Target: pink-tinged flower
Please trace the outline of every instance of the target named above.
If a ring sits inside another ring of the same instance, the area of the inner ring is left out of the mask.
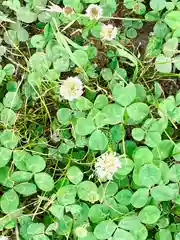
[[[69,16],[73,14],[74,13],[74,9],[70,7],[66,6],[67,7],[64,7],[62,11],[65,16]]]
[[[60,87],[60,94],[63,98],[67,100],[72,101],[80,97],[83,93],[83,85],[81,80],[77,77],[68,77],[67,79],[63,81],[62,85]]]
[[[116,153],[106,152],[97,158],[97,160],[95,164],[95,171],[97,176],[100,181],[104,182],[113,178],[113,176],[118,170],[121,166],[120,160],[117,154]]]
[[[101,33],[100,34],[102,39],[105,40],[110,41],[116,38],[117,32],[117,28],[112,25],[113,24],[109,24],[107,25],[103,24],[101,29]]]
[[[90,4],[86,10],[86,15],[90,18],[88,19],[94,20],[98,20],[102,17],[103,13],[103,10],[101,6],[94,4]]]
[[[51,6],[47,6],[49,7],[46,9],[44,10],[51,12],[62,13],[62,8],[55,4],[51,3]]]

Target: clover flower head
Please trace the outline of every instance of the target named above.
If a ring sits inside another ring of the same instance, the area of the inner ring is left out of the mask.
[[[103,24],[102,29],[101,27],[101,32],[100,34],[102,39],[105,40],[110,41],[116,38],[117,32],[117,28],[112,25],[113,24],[109,24],[107,25]]]
[[[62,85],[60,87],[60,94],[63,98],[67,100],[72,101],[80,97],[83,93],[83,85],[81,80],[77,77],[68,77],[67,79],[63,81]]]
[[[117,154],[115,153],[109,152],[105,152],[105,153],[98,157],[96,162],[95,165],[95,171],[97,176],[100,181],[104,182],[113,178],[113,176],[121,166],[120,160]]]
[[[62,11],[65,16],[69,16],[73,14],[74,13],[74,9],[70,7],[66,6],[65,6]]]
[[[55,143],[59,142],[60,140],[59,134],[57,132],[53,132],[55,133],[51,134],[51,140]]]
[[[89,18],[91,20],[98,20],[102,17],[103,13],[103,10],[101,6],[94,4],[90,4],[86,10],[86,14]]]
[[[8,240],[8,237],[4,236],[0,236],[0,240]]]
[[[44,10],[51,12],[61,13],[62,12],[62,8],[55,4],[51,3],[51,6],[47,6],[49,7],[46,9]]]

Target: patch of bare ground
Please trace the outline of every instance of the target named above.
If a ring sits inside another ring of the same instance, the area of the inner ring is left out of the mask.
[[[175,96],[174,95],[178,92],[179,89],[180,91],[180,79],[179,77],[175,77],[173,78],[172,77],[168,78],[161,79],[161,81],[159,81],[159,82],[161,86],[165,96],[167,97],[171,95]]]

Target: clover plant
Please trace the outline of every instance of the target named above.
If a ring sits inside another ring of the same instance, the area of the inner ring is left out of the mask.
[[[174,94],[165,94],[159,78],[163,76],[178,76],[179,64],[178,46],[179,42],[179,1],[153,0],[148,1],[126,0],[121,5],[128,9],[128,17],[117,16],[119,2],[115,0],[58,0],[51,2],[47,0],[6,0],[0,7],[0,57],[1,61],[0,72],[0,225],[1,234],[0,240],[16,239],[23,240],[107,240],[180,240],[180,193],[179,189],[180,175],[180,145],[179,136],[180,114],[180,92],[178,88]],[[145,20],[154,22],[154,31],[149,38],[149,43],[143,60],[134,54],[132,48],[124,45],[122,40],[127,40],[133,44],[132,38],[136,38]],[[154,62],[153,71],[147,67],[147,61]],[[123,20],[120,26],[116,22],[117,18]]]

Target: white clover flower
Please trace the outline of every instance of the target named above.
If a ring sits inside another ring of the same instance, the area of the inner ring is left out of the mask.
[[[0,240],[8,240],[8,237],[4,236],[0,236]]]
[[[114,173],[116,173],[119,168],[121,168],[120,160],[116,153],[107,152],[101,155],[101,156],[97,158],[97,160],[95,164],[95,171],[97,176],[100,181],[104,182],[113,178]]]
[[[80,97],[83,93],[83,85],[81,80],[77,77],[71,77],[67,78],[67,79],[63,81],[62,85],[60,87],[60,94],[63,98],[67,100],[72,101]]]
[[[55,133],[51,134],[51,140],[55,143],[59,142],[60,140],[59,134],[57,132],[53,132]]]
[[[117,32],[117,28],[112,25],[113,24],[109,24],[107,25],[103,24],[102,29],[101,27],[101,32],[100,34],[102,39],[105,40],[110,41],[116,38]]]
[[[98,20],[102,17],[103,13],[103,10],[101,6],[94,4],[90,4],[86,10],[86,15],[90,18],[88,19],[94,20]]]
[[[51,12],[61,13],[62,12],[62,8],[55,4],[51,3],[51,4],[52,5],[47,7],[49,8],[44,10]]]
[[[66,6],[67,7],[64,7],[62,11],[65,16],[69,16],[73,14],[74,13],[74,9],[70,7]]]

